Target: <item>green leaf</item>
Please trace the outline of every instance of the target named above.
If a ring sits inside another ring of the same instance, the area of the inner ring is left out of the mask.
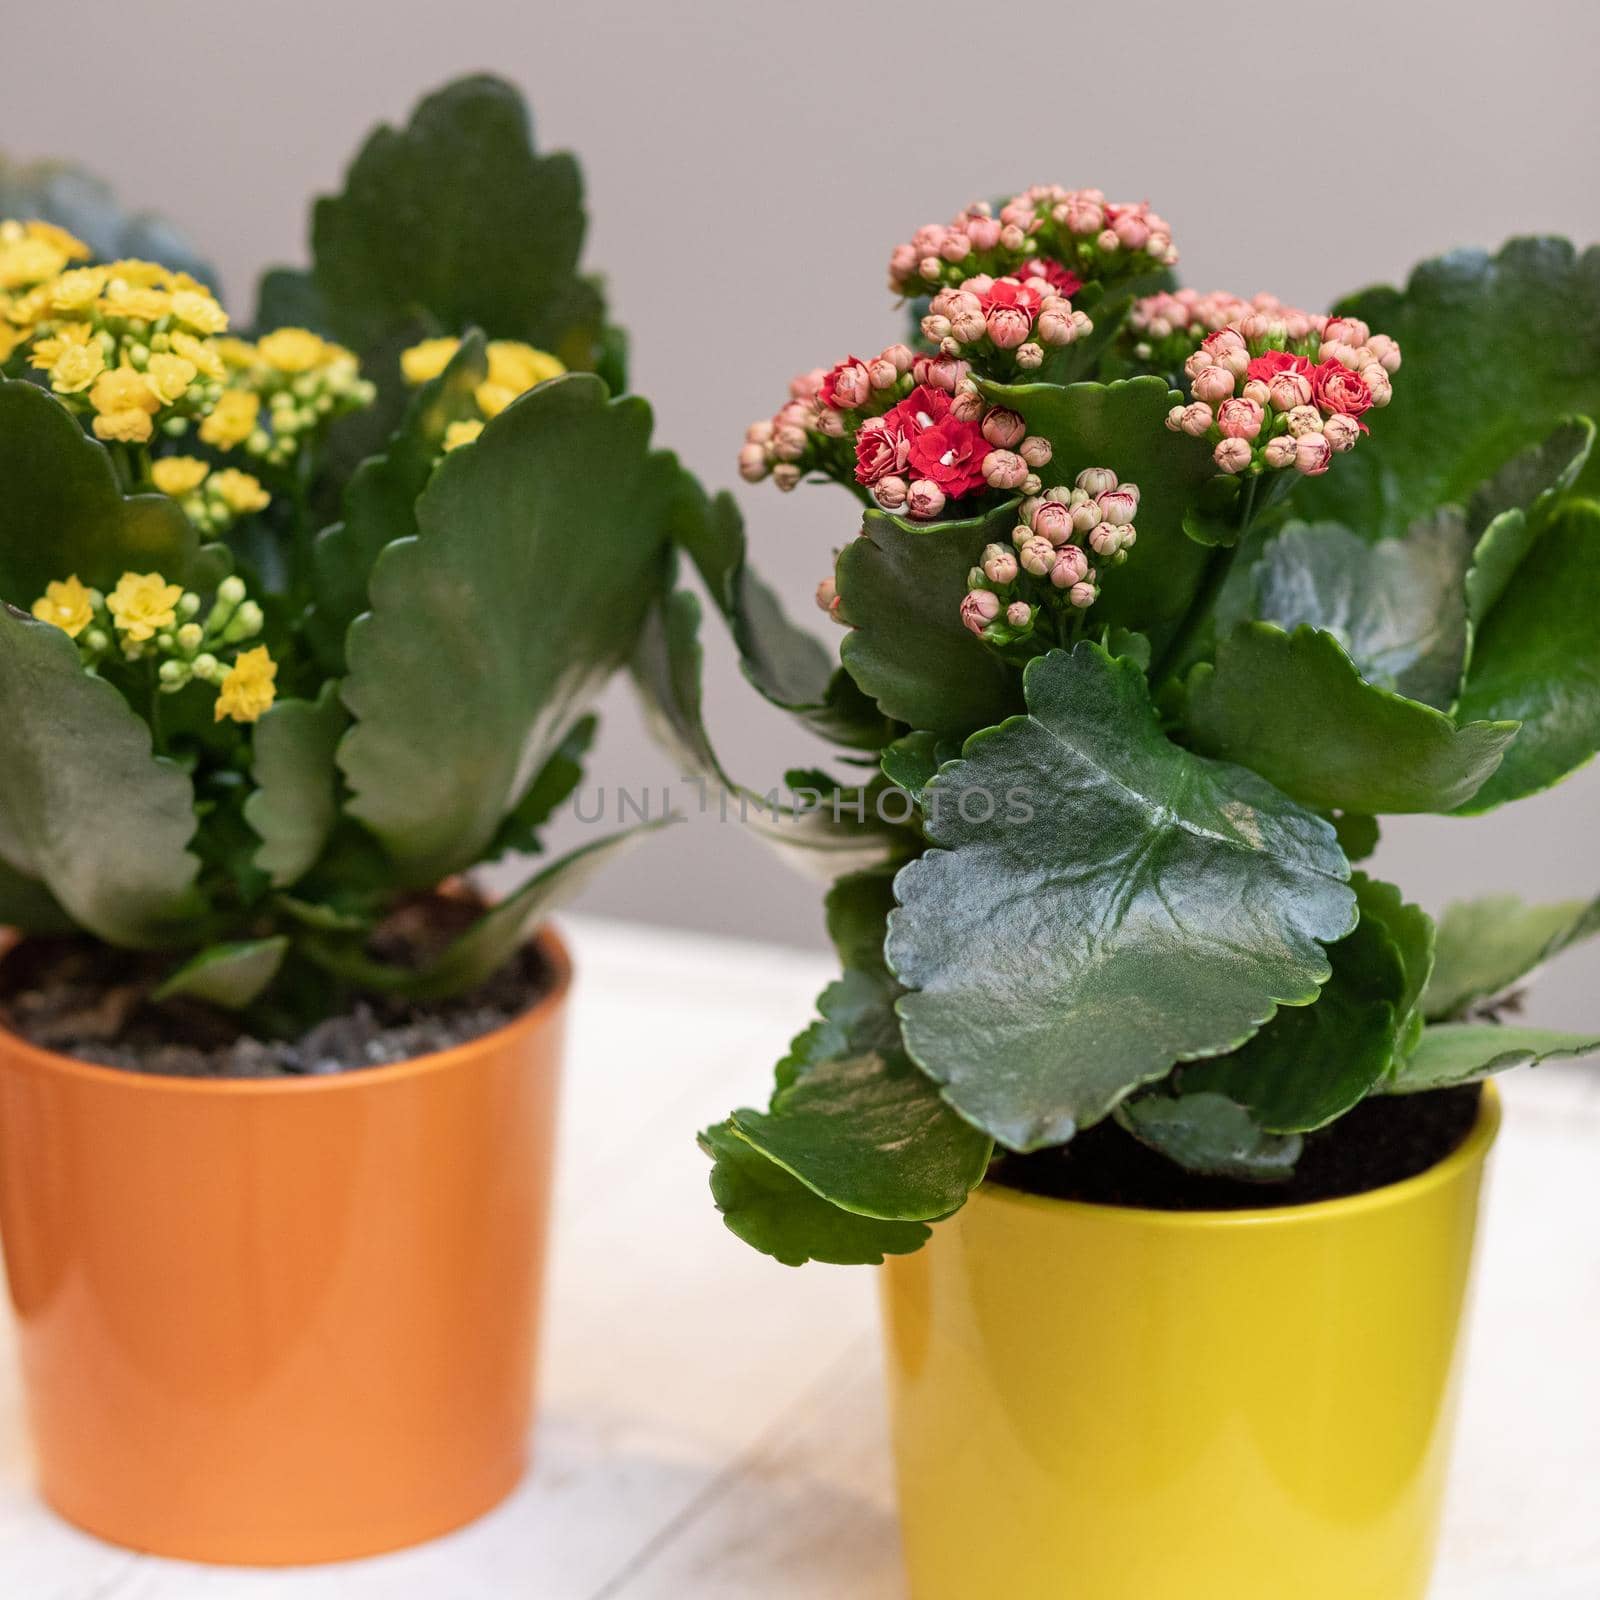
[[[303,327],[329,338],[335,337],[329,314],[310,272],[281,266],[266,269],[259,279],[252,334],[256,337],[284,326]]]
[[[204,908],[194,887],[199,861],[186,849],[195,831],[194,795],[189,777],[169,760],[153,757],[150,732],[112,685],[83,671],[76,647],[63,631],[0,606],[0,853],[16,871],[40,881],[78,925],[112,944],[156,948],[194,937],[191,922]]]
[[[26,609],[43,593],[47,582],[75,575],[92,588],[110,589],[125,571],[160,571],[170,582],[187,582],[200,547],[197,533],[173,499],[156,493],[123,498],[108,450],[87,436],[71,413],[45,390],[23,381],[0,381],[0,599]]]
[[[1450,905],[1438,923],[1436,961],[1422,1004],[1430,1021],[1456,1017],[1507,992],[1565,949],[1600,932],[1600,899],[1533,906],[1524,904],[1514,895],[1498,895]]]
[[[1473,491],[1468,502],[1467,525],[1478,536],[1507,511],[1520,510],[1532,517],[1553,508],[1554,503],[1576,483],[1592,452],[1597,428],[1587,416],[1564,418],[1550,434],[1510,458]]]
[[[1350,931],[1356,902],[1332,828],[1241,768],[1204,760],[1165,740],[1138,667],[1088,643],[1034,660],[1025,673],[1029,713],[969,739],[963,760],[944,767],[924,794],[926,829],[936,847],[901,871],[888,948],[891,967],[914,992],[899,1002],[907,1048],[961,1114],[1016,1151],[1060,1143],[1103,1116],[1140,1084],[1165,1075],[1174,1062],[1232,1050],[1285,1004],[1311,1001],[1331,971],[1323,946]]]
[[[542,922],[585,889],[596,876],[653,833],[680,820],[668,816],[607,836],[558,858],[484,914],[473,926],[449,945],[439,959],[394,987],[415,1000],[440,1000],[470,991],[489,979],[530,940]]]
[[[10,929],[22,934],[55,935],[74,932],[72,921],[41,882],[16,870],[0,855],[0,928]]]
[[[847,672],[887,717],[956,738],[1003,718],[1021,704],[1017,675],[960,622],[960,604],[967,591],[967,575],[986,543],[1009,540],[1016,521],[1015,505],[1007,504],[978,519],[914,526],[875,510],[866,513],[862,533],[840,553],[836,568],[842,615],[852,626],[840,649]]]
[[[1373,816],[1357,812],[1335,812],[1331,818],[1342,850],[1349,861],[1354,864],[1370,857],[1376,849],[1379,842],[1379,824]]]
[[[215,272],[168,221],[149,211],[129,212],[104,180],[80,167],[52,159],[16,164],[0,156],[0,217],[49,222],[67,229],[90,247],[95,259],[102,261],[133,258],[157,261],[176,271],[184,271],[212,287],[219,283]]]
[[[1463,249],[1416,267],[1405,290],[1374,288],[1350,297],[1337,308],[1398,339],[1404,355],[1389,408],[1371,417],[1372,431],[1335,471],[1299,485],[1296,500],[1303,515],[1334,518],[1375,537],[1397,535],[1442,504],[1466,505],[1473,490],[1519,451],[1544,439],[1563,418],[1576,414],[1600,415],[1600,247],[1579,254],[1561,238],[1512,239],[1495,256]]]
[[[1138,543],[1125,564],[1108,573],[1092,615],[1096,625],[1129,627],[1151,635],[1158,659],[1173,630],[1187,612],[1208,561],[1208,552],[1184,532],[1184,516],[1217,471],[1202,443],[1164,427],[1169,406],[1183,399],[1160,378],[1143,377],[1109,384],[983,386],[988,399],[1021,412],[1031,433],[1043,435],[1053,446],[1052,460],[1040,473],[1044,485],[1071,484],[1085,466],[1107,466],[1139,486]],[[958,591],[950,607],[953,616],[962,594]]]
[[[905,790],[920,804],[922,792],[935,775],[942,762],[956,758],[960,752],[959,744],[927,731],[917,731],[903,736],[886,747],[881,758],[881,769],[890,782]]]
[[[1246,1108],[1218,1093],[1195,1092],[1171,1096],[1160,1093],[1139,1094],[1124,1102],[1117,1112],[1119,1124],[1142,1143],[1187,1170],[1207,1176],[1245,1182],[1268,1184],[1287,1181],[1292,1175],[1303,1148],[1301,1135],[1268,1133]]]
[[[726,492],[709,499],[696,488],[675,528],[675,537],[688,553],[732,632],[745,677],[768,701],[795,716],[823,738],[850,749],[877,750],[891,737],[891,727],[849,676],[835,666],[831,653],[813,635],[791,623],[776,596],[748,565],[744,527],[735,502]]]
[[[1182,1093],[1215,1093],[1247,1108],[1263,1129],[1273,1133],[1310,1132],[1331,1122],[1360,1102],[1393,1067],[1399,1043],[1426,979],[1431,956],[1431,925],[1422,912],[1401,902],[1398,890],[1357,873],[1352,880],[1363,915],[1356,929],[1328,949],[1333,973],[1313,1005],[1281,1008],[1272,1020],[1233,1054],[1179,1069]]]
[[[479,417],[475,391],[487,374],[483,335],[470,331],[442,374],[418,388],[384,454],[364,460],[351,475],[343,495],[343,520],[320,532],[314,547],[312,578],[314,602],[306,617],[306,631],[325,669],[333,674],[344,671],[344,644],[349,624],[369,607],[368,582],[376,560],[386,546],[417,531],[415,505],[442,453],[445,433],[452,422]]]
[[[731,1117],[733,1129],[762,1154],[834,1205],[860,1215],[892,1221],[933,1221],[958,1209],[985,1174],[992,1146],[989,1138],[960,1119],[941,1099],[937,1087],[908,1062],[873,1053],[819,1063],[776,1095],[769,1113],[741,1110]]]
[[[396,327],[419,322],[446,333],[480,326],[492,337],[524,340],[579,365],[589,363],[602,319],[600,296],[577,271],[586,225],[579,169],[571,154],[536,155],[526,106],[512,85],[485,75],[460,79],[420,102],[404,130],[383,125],[372,133],[346,173],[343,193],[316,201],[312,233],[315,283],[336,333],[364,351]]]
[[[832,1205],[749,1144],[730,1123],[707,1129],[700,1137],[700,1146],[713,1161],[710,1189],[729,1230],[750,1245],[786,1265],[798,1267],[811,1260],[844,1265],[878,1265],[889,1255],[913,1253],[930,1237],[930,1229],[921,1222],[885,1221],[861,1216]]]
[[[702,698],[703,652],[698,636],[701,609],[695,595],[680,590],[665,597],[645,620],[630,665],[648,726],[656,740],[680,763],[684,773],[701,780],[703,804],[710,806],[713,796],[801,870],[827,879],[867,869],[910,847],[910,836],[878,819],[875,806],[862,789],[846,795],[837,811],[828,803],[799,808],[734,782],[723,767],[704,726]],[[857,819],[852,806],[861,804],[863,816]]]
[[[1540,1065],[1549,1060],[1576,1058],[1600,1052],[1600,1037],[1538,1028],[1487,1023],[1445,1023],[1426,1027],[1417,1048],[1388,1086],[1388,1093],[1417,1093],[1474,1082],[1510,1069]]]
[[[608,400],[598,379],[569,375],[531,389],[488,424],[475,444],[445,457],[417,504],[418,535],[385,547],[369,582],[373,610],[350,626],[344,701],[357,720],[340,745],[339,761],[354,794],[347,810],[376,834],[408,883],[430,884],[477,861],[611,672],[625,660],[666,572],[668,523],[684,475],[673,456],[648,450],[650,411],[641,399]]]
[[[1556,512],[1516,567],[1514,577],[1478,629],[1458,712],[1461,717],[1520,720],[1522,727],[1501,765],[1477,791],[1457,804],[1460,811],[1473,815],[1547,788],[1590,760],[1600,746],[1600,632],[1595,625],[1595,575],[1600,558],[1600,503],[1573,500]]]
[[[1371,543],[1338,524],[1291,523],[1268,544],[1255,570],[1255,616],[1290,632],[1303,625],[1334,636],[1367,682],[1447,712],[1456,702],[1467,655],[1467,614],[1463,589],[1473,545],[1460,518],[1447,514],[1414,528],[1405,539]]]
[[[256,723],[252,738],[252,762],[255,788],[244,802],[244,819],[263,842],[255,854],[255,865],[279,889],[293,884],[314,866],[334,828],[338,809],[338,773],[334,756],[349,719],[338,699],[338,685],[331,681],[324,684],[316,702],[294,699],[278,701]]]
[[[591,746],[598,726],[597,718],[591,714],[579,719],[565,735],[555,752],[536,777],[521,801],[502,826],[491,849],[490,857],[495,860],[507,853],[536,854],[542,849],[539,832],[562,803],[576,790],[583,777],[583,761]]]
[[[1512,721],[1471,721],[1460,727],[1443,713],[1364,681],[1336,638],[1305,626],[1290,634],[1268,623],[1245,623],[1219,644],[1215,666],[1199,665],[1188,679],[1187,730],[1196,750],[1248,766],[1306,805],[1374,814],[1453,810],[1475,794],[1498,765],[1518,726]]]
[[[233,1010],[245,1010],[264,992],[278,974],[290,941],[285,937],[279,936],[260,940],[214,945],[193,956],[154,991],[153,998],[159,1001],[181,996]]]

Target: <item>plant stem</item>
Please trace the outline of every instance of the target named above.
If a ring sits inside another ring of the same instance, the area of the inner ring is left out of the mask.
[[[1191,604],[1153,669],[1150,678],[1152,689],[1157,689],[1185,665],[1188,651],[1210,614],[1215,601],[1230,573],[1244,539],[1242,529],[1238,538],[1232,545],[1216,547],[1212,552]]]

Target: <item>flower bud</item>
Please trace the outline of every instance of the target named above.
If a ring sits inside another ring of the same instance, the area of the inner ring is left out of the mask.
[[[1018,523],[1012,533],[1012,544],[1019,550],[1034,536],[1034,532],[1026,520]],[[1020,512],[1026,517],[1031,517],[1030,505],[1036,505],[1038,502],[1024,502]]]
[[[998,349],[1015,349],[1027,341],[1032,331],[1033,319],[1027,311],[1015,306],[995,306],[987,313],[986,326],[990,340]]]
[[[1009,450],[997,449],[989,452],[983,459],[981,468],[985,481],[990,487],[1006,491],[1011,491],[1020,488],[1028,473],[1028,468],[1021,456]]]
[[[1013,252],[1021,250],[1025,242],[1026,238],[1022,228],[1014,224],[1007,224],[1002,227],[999,240],[1001,248]]]
[[[1223,366],[1212,365],[1203,369],[1193,380],[1193,392],[1196,399],[1214,405],[1231,396],[1235,385],[1234,375]]]
[[[765,449],[762,445],[751,443],[743,446],[740,450],[738,458],[738,468],[741,478],[750,483],[761,482],[768,474],[768,468]]]
[[[993,250],[1000,241],[1003,226],[998,219],[988,216],[977,216],[968,219],[966,226],[967,235],[974,249],[981,251]]]
[[[1101,522],[1103,513],[1097,501],[1085,498],[1072,506],[1072,525],[1075,532],[1082,535],[1093,531]]]
[[[1372,363],[1361,373],[1368,386],[1372,404],[1376,409],[1388,405],[1392,397],[1392,388],[1387,372],[1379,364]]]
[[[186,654],[190,654],[198,649],[205,633],[199,623],[189,622],[179,628],[176,635],[177,646]]]
[[[1096,497],[1117,488],[1119,484],[1117,474],[1109,467],[1088,467],[1076,474],[1075,487],[1091,497]]]
[[[199,595],[191,591],[185,593],[181,596],[176,609],[179,616],[185,619],[191,619],[196,616],[201,608],[201,600]]]
[[[957,420],[967,422],[976,422],[982,415],[985,403],[979,391],[968,381],[961,385],[952,398],[950,410],[950,415]]]
[[[1386,372],[1392,374],[1401,367],[1401,348],[1390,336],[1379,334],[1370,336],[1366,345],[1368,356],[1374,362],[1382,366]]]
[[[1120,487],[1104,491],[1097,496],[1095,502],[1099,509],[1102,520],[1115,526],[1121,526],[1131,522],[1136,514],[1138,503],[1138,495],[1127,487]]]
[[[1079,609],[1086,609],[1093,605],[1098,596],[1098,591],[1092,582],[1084,581],[1073,584],[1069,592],[1069,599],[1072,605]]]
[[[1324,420],[1323,435],[1334,452],[1344,452],[1354,448],[1360,436],[1360,426],[1356,419],[1347,415],[1335,413]]]
[[[1181,431],[1185,409],[1184,405],[1178,404],[1170,408],[1165,419],[1165,425],[1169,431]]]
[[[1263,409],[1255,400],[1241,398],[1232,398],[1222,402],[1217,411],[1217,425],[1225,438],[1248,440],[1254,439],[1260,433],[1264,419]]]
[[[245,599],[246,587],[242,579],[235,575],[230,575],[222,580],[218,587],[217,594],[218,601],[228,607],[236,606]]]
[[[1095,553],[1103,557],[1114,556],[1121,547],[1121,528],[1108,523],[1102,523],[1089,534],[1089,544]]]
[[[981,427],[984,438],[992,446],[1003,449],[1015,449],[1026,436],[1026,425],[1021,415],[1014,411],[1001,407],[995,407],[984,416]]]
[[[109,648],[110,639],[103,629],[94,628],[87,631],[83,636],[82,642],[86,650],[93,654],[100,654]]]
[[[1295,461],[1296,440],[1291,436],[1286,434],[1274,437],[1264,446],[1263,459],[1266,466],[1274,470],[1280,470],[1291,465]]]
[[[1018,575],[1019,563],[1013,551],[998,543],[993,543],[985,547],[981,562],[981,570],[988,581],[998,585],[1005,585],[1014,581]]]
[[[960,344],[970,344],[982,339],[989,330],[982,313],[977,311],[964,311],[952,319],[949,326],[949,336]]]
[[[1297,439],[1307,434],[1320,433],[1323,426],[1323,420],[1319,411],[1313,406],[1306,405],[1293,408],[1286,416],[1289,434]]]
[[[917,479],[910,484],[906,500],[906,512],[912,519],[927,520],[937,516],[944,508],[947,499],[940,486],[928,479]]]
[[[815,598],[817,606],[825,612],[831,612],[837,599],[837,592],[835,578],[830,575],[821,580],[816,587]]]
[[[1015,353],[1018,366],[1025,370],[1033,370],[1039,368],[1044,362],[1044,349],[1039,343],[1029,342],[1019,346]]]
[[[1250,464],[1252,453],[1249,443],[1241,438],[1224,438],[1216,446],[1213,453],[1214,462],[1222,472],[1231,473],[1240,472]]]
[[[197,656],[192,664],[193,676],[202,681],[214,681],[220,674],[222,669],[216,656],[208,652]]]
[[[923,336],[932,343],[938,344],[952,333],[952,323],[946,316],[930,312],[921,319],[920,326]]]
[[[1241,393],[1241,397],[1265,409],[1270,402],[1270,389],[1268,383],[1259,379],[1252,379],[1245,384]]]
[[[1210,406],[1202,401],[1195,401],[1184,408],[1181,425],[1183,432],[1192,437],[1204,437],[1214,425],[1214,414]]]
[[[795,462],[802,458],[807,448],[808,441],[804,429],[790,424],[786,424],[777,428],[771,448],[771,452],[778,462]]]
[[[827,436],[835,438],[843,438],[846,433],[844,418],[836,411],[830,408],[825,408],[817,413],[812,422],[817,431]]]
[[[802,477],[801,468],[791,463],[784,462],[774,466],[772,474],[774,483],[780,491],[789,492],[798,486]]]
[[[905,505],[909,492],[908,481],[902,477],[890,475],[881,479],[871,488],[874,498],[879,506],[885,510],[896,511]]]
[[[897,343],[885,348],[881,353],[880,358],[893,364],[897,373],[902,376],[911,370],[915,360],[914,354],[908,346],[902,343]]]
[[[969,592],[961,601],[960,614],[962,624],[975,634],[982,634],[986,626],[998,617],[1001,607],[1000,599],[988,590],[975,590]]]
[[[1326,471],[1331,459],[1331,445],[1323,432],[1309,432],[1297,437],[1295,449],[1295,466],[1303,474],[1309,476],[1319,475]]]
[[[1088,572],[1088,562],[1084,550],[1074,545],[1066,545],[1057,552],[1049,574],[1052,585],[1058,589],[1068,589],[1084,580]]]
[[[1032,528],[1036,534],[1048,540],[1053,548],[1070,542],[1073,532],[1073,520],[1069,506],[1054,501],[1042,500],[1031,519]]]
[[[158,678],[165,687],[180,687],[188,679],[191,669],[187,663],[171,660],[162,663],[158,671]]]
[[[1312,399],[1312,388],[1309,380],[1303,373],[1285,371],[1274,374],[1268,383],[1269,402],[1275,411],[1285,413],[1310,404]]]
[[[971,241],[965,233],[950,231],[941,243],[939,253],[944,260],[957,264],[971,252]]]
[[[1021,486],[1021,491],[1026,495],[1037,495],[1042,487],[1042,480],[1037,472],[1030,472],[1025,478]]]
[[[1008,624],[1014,628],[1025,628],[1033,622],[1034,608],[1024,601],[1015,601],[1006,609],[1006,619]]]
[[[1049,464],[1053,456],[1053,448],[1049,440],[1042,436],[1028,435],[1022,442],[1019,448],[1019,454],[1029,467],[1037,469]]]
[[[899,374],[893,363],[880,356],[870,363],[868,369],[870,383],[873,391],[883,391],[893,388],[898,381]]]
[[[1069,345],[1079,336],[1071,312],[1052,309],[1041,311],[1037,320],[1037,337],[1042,344],[1057,347]]]
[[[1325,342],[1332,341],[1355,347],[1366,345],[1371,334],[1368,325],[1359,319],[1351,317],[1331,317],[1324,326],[1323,337]]]
[[[1022,568],[1033,575],[1042,577],[1052,571],[1057,553],[1047,537],[1033,536],[1021,548],[1019,554]]]

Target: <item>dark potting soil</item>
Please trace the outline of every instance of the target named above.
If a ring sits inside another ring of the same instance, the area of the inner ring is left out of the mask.
[[[292,1038],[251,1037],[229,1011],[177,998],[156,1004],[148,997],[170,970],[171,962],[78,939],[30,939],[0,959],[0,1025],[35,1045],[84,1061],[151,1074],[200,1078],[263,1078],[329,1074],[399,1062],[468,1042],[513,1021],[551,989],[555,974],[532,944],[475,991],[446,1001],[417,1004],[392,996],[370,995]],[[415,964],[455,934],[477,907],[432,898],[391,919],[374,941],[374,951],[399,964]]]
[[[1166,1211],[1235,1210],[1304,1205],[1367,1192],[1422,1173],[1460,1146],[1476,1121],[1482,1089],[1475,1085],[1413,1095],[1372,1097],[1330,1127],[1307,1136],[1292,1179],[1283,1183],[1257,1184],[1192,1175],[1144,1146],[1110,1120],[1094,1126],[1060,1149],[1024,1156],[1006,1154],[990,1170],[990,1181],[1046,1197]]]

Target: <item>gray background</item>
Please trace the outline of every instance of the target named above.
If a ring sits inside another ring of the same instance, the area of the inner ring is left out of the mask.
[[[884,344],[899,333],[883,273],[891,245],[974,198],[1049,180],[1150,200],[1173,223],[1187,283],[1248,293],[1264,288],[1311,308],[1370,281],[1401,279],[1416,258],[1529,230],[1600,238],[1600,101],[1594,93],[1600,10],[1591,0],[1522,5],[1288,4],[867,4],[564,4],[327,0],[209,7],[131,1],[63,16],[58,6],[7,8],[0,146],[14,156],[60,154],[99,168],[131,202],[165,209],[220,267],[231,304],[245,314],[261,264],[303,258],[306,201],[331,186],[373,122],[403,119],[419,94],[462,70],[491,69],[518,82],[532,101],[541,146],[575,148],[586,168],[592,217],[588,262],[609,274],[615,312],[634,334],[634,385],[656,403],[659,435],[711,483],[729,484],[744,425],[775,410],[791,372]],[[1377,865],[1427,906],[1498,888],[1552,898],[1600,891],[1595,768],[1553,792],[1486,820],[1392,819]],[[587,909],[753,937],[813,943],[822,937],[817,894],[734,826],[703,817],[642,852],[589,896]],[[739,487],[756,560],[802,617],[815,582],[854,523],[842,492]],[[742,685],[722,639],[711,638],[711,726],[735,775],[762,787],[823,753]],[[618,690],[589,784],[659,790],[675,778]],[[1592,952],[1557,964],[1536,1006],[1539,1018],[1575,1026],[1600,1019]]]

